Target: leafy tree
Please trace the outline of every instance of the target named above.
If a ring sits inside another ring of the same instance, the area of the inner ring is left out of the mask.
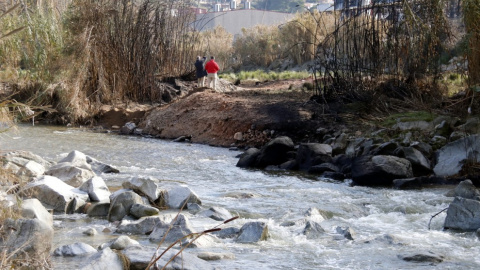
[[[258,0],[254,6],[256,9],[273,11],[288,12],[293,12],[300,11],[304,8],[305,0]]]

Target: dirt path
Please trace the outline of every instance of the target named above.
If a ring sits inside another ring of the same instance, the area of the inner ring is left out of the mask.
[[[295,141],[317,141],[321,139],[315,130],[319,128],[333,129],[332,117],[325,114],[321,105],[308,99],[312,96],[312,91],[302,90],[303,80],[286,80],[266,83],[223,87],[222,90],[229,89],[225,92],[216,92],[211,89],[193,89],[185,96],[167,105],[156,107],[146,113],[141,121],[136,121],[144,133],[164,139],[173,139],[183,136],[191,136],[191,142],[221,146],[254,146],[259,147],[267,142],[274,136],[285,135],[289,136]],[[138,120],[139,113],[128,113],[137,119],[129,119],[126,112],[116,111],[118,112],[107,112],[98,121],[110,125],[116,123]],[[113,115],[117,115],[122,120],[114,119]],[[228,83],[222,82],[222,86]],[[237,134],[237,139],[233,138]]]

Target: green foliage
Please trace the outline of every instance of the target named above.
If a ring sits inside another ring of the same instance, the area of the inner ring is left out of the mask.
[[[238,73],[225,73],[218,76],[223,79],[231,81],[232,83],[238,80],[243,81],[262,81],[260,82],[278,80],[299,79],[303,79],[308,78],[311,74],[307,72],[299,72],[291,71],[275,72],[271,71],[267,72],[262,70],[257,70],[255,71],[242,71]]]
[[[392,114],[386,117],[381,123],[382,126],[390,127],[397,123],[398,121],[403,122],[425,121],[430,122],[436,117],[435,114],[429,112],[423,111],[413,111],[411,112]]]

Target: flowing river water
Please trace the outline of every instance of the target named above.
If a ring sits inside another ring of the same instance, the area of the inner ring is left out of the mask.
[[[341,182],[293,173],[241,169],[235,166],[239,152],[222,148],[184,143],[175,143],[159,139],[91,132],[76,128],[21,125],[16,132],[10,131],[0,135],[0,147],[2,151],[20,149],[30,151],[50,161],[58,161],[67,153],[78,150],[98,160],[115,166],[120,170],[120,174],[106,174],[100,175],[112,190],[118,189],[123,181],[135,176],[150,176],[165,181],[177,181],[187,184],[199,197],[205,207],[215,206],[222,207],[241,217],[230,224],[239,227],[250,220],[267,222],[270,235],[268,240],[253,244],[243,244],[227,240],[200,251],[225,252],[234,254],[236,258],[210,262],[219,269],[456,269],[480,269],[480,243],[475,234],[444,231],[442,227],[445,217],[445,212],[432,219],[429,231],[428,226],[432,216],[448,206],[452,199],[443,195],[453,187],[441,187],[410,191],[352,186],[350,181]],[[54,247],[77,242],[85,242],[95,247],[117,236],[101,232],[104,228],[113,227],[108,221],[101,219],[91,219],[82,214],[54,216],[55,230]],[[329,218],[320,224],[326,232],[316,239],[308,239],[303,235],[305,212],[314,207],[328,214]],[[402,256],[410,256],[416,254],[432,254],[443,257],[443,262],[433,265],[427,262],[410,262],[402,260]],[[355,233],[353,241],[343,238],[336,230],[338,226],[351,228]],[[218,223],[210,221],[197,222],[195,226],[200,230],[210,228]],[[88,228],[96,228],[100,233],[93,237],[81,234]],[[68,263],[53,258],[55,269],[64,269]],[[143,245],[154,245],[145,237],[136,237]]]

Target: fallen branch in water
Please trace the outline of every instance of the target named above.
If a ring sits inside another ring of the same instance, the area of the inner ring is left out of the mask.
[[[448,208],[448,207],[444,209],[437,213],[431,217],[428,225],[428,230],[430,230],[430,227],[432,219],[441,213],[447,210]]]

